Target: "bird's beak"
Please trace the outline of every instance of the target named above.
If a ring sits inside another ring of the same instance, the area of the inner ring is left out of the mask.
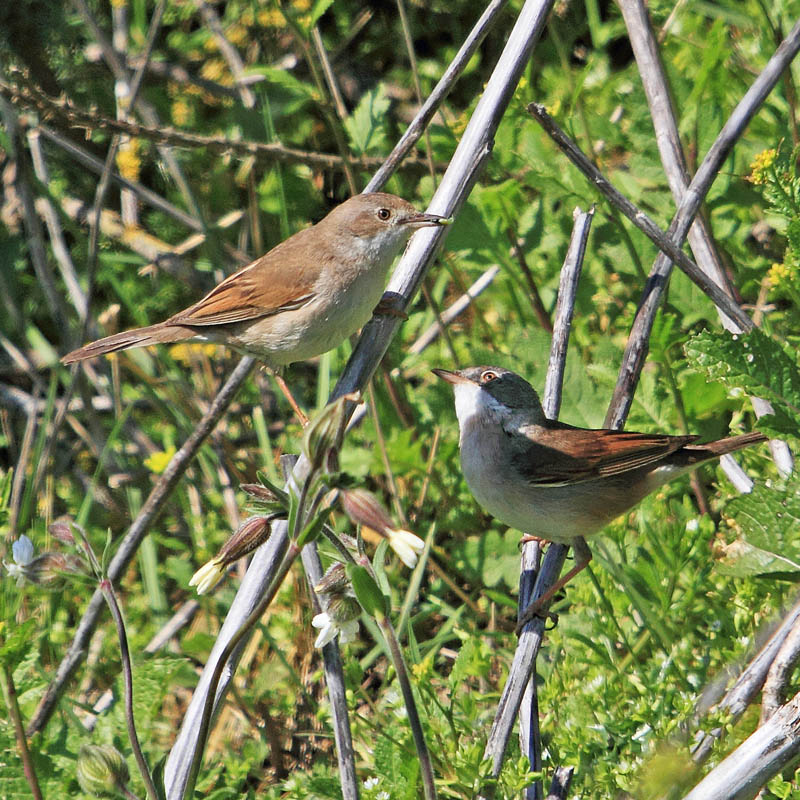
[[[465,377],[461,371],[453,371],[437,368],[436,368],[431,371],[440,378],[453,385],[460,384],[465,384],[473,383],[472,379]]]
[[[405,218],[401,221],[404,225],[408,225],[414,229],[423,227],[442,226],[450,225],[453,221],[452,217],[443,217],[439,215],[427,213],[416,213]]]

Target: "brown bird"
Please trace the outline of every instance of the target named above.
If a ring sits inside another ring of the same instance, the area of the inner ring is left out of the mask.
[[[488,365],[457,371],[434,369],[435,374],[453,385],[460,432],[460,454],[462,471],[470,489],[481,506],[506,525],[545,540],[574,545],[578,537],[589,537],[665,483],[705,462],[766,440],[758,431],[696,445],[697,436],[640,433],[602,429],[582,429],[547,418],[535,390],[526,380],[509,370]],[[578,557],[586,559],[555,586],[560,589],[591,557],[581,538]],[[526,612],[520,624],[533,614]]]
[[[295,234],[258,259],[228,277],[195,304],[160,323],[115,334],[86,345],[62,357],[66,364],[111,352],[153,344],[185,341],[218,342],[263,359],[271,369],[329,351],[365,324],[381,298],[389,265],[415,229],[448,224],[450,220],[434,214],[420,213],[405,200],[385,192],[356,195],[337,207],[318,223]]]

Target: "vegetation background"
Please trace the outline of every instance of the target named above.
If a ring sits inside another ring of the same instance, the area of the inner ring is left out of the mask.
[[[25,533],[39,552],[63,549],[48,530],[64,514],[80,522],[98,551],[121,536],[239,357],[221,347],[187,346],[138,350],[90,363],[65,414],[58,407],[70,377],[57,358],[89,337],[161,320],[194,300],[237,265],[265,251],[362,187],[410,121],[421,95],[434,85],[479,15],[475,4],[450,0],[407,4],[417,72],[413,71],[395,3],[234,1],[212,4],[170,0],[139,95],[146,107],[126,108],[120,88],[143,50],[152,4],[143,0],[65,4],[20,0],[0,7],[2,222],[0,226],[0,514],[6,563],[14,539]],[[520,537],[481,512],[461,479],[451,393],[429,370],[489,362],[511,367],[541,388],[549,350],[549,324],[575,207],[598,204],[576,307],[561,418],[576,425],[600,427],[654,247],[603,201],[559,153],[524,108],[542,102],[621,190],[666,229],[674,210],[623,22],[613,3],[559,2],[497,134],[492,158],[447,238],[444,251],[371,385],[368,418],[346,438],[342,468],[381,497],[397,521],[434,541],[419,586],[399,561],[388,568],[394,608],[414,602],[404,638],[442,797],[472,798],[487,768],[480,758],[514,647]],[[737,522],[735,491],[715,467],[668,487],[616,522],[592,545],[596,561],[557,602],[558,624],[549,632],[538,667],[546,768],[575,765],[574,797],[662,797],[665,785],[689,788],[698,778],[688,767],[692,739],[726,720],[704,716],[707,695],[754,651],[762,631],[790,595],[800,555],[794,505],[776,511],[785,490],[765,447],[743,452],[741,461],[759,484],[761,539]],[[266,374],[254,373],[177,487],[119,587],[134,657],[136,721],[151,765],[163,758],[236,588],[235,576],[202,601],[179,632],[158,653],[143,653],[147,642],[193,597],[187,581],[248,514],[248,498],[238,487],[261,471],[278,480],[277,455],[299,450],[300,426]],[[327,707],[307,589],[300,571],[291,574],[246,651],[232,692],[216,724],[198,789],[207,797],[340,797]],[[742,300],[775,339],[795,347],[798,333],[798,186],[793,149],[798,142],[796,67],[774,91],[719,174],[704,208]],[[763,0],[673,3],[654,0],[649,6],[676,102],[686,153],[694,165],[799,14],[800,3]],[[684,347],[700,330],[720,331],[716,310],[694,285],[675,271],[627,428],[696,433],[708,439],[755,427],[745,395],[709,377],[708,361]],[[418,797],[418,771],[393,672],[368,619],[358,640],[343,650],[363,798]],[[0,658],[16,689],[23,718],[30,718],[72,637],[94,584],[42,575],[39,585],[2,578]],[[74,770],[82,742],[111,743],[131,754],[119,701],[88,723],[91,707],[109,688],[119,698],[120,658],[113,626],[105,617],[83,667],[32,749],[44,796],[81,796]],[[386,188],[424,207],[488,78],[521,2],[514,0],[503,13],[414,153]],[[88,258],[93,204],[114,118],[130,118],[144,127],[121,143],[114,170],[171,204],[159,208],[113,185],[102,210],[96,263]],[[347,343],[318,360],[289,367],[287,381],[305,409],[322,407],[351,350]],[[494,265],[498,276],[448,331],[420,353],[411,345],[464,289]],[[7,708],[0,715],[0,783],[8,797],[29,797]],[[343,96],[339,110],[328,94],[313,39],[316,22]],[[496,796],[512,797],[528,779],[517,750],[510,755]],[[756,707],[721,737],[714,764],[754,729]],[[729,545],[743,536],[768,560],[735,562]],[[798,783],[791,772],[772,781],[764,797],[792,797]],[[236,89],[231,51],[239,55],[246,93]],[[169,154],[153,138],[166,127],[173,139]],[[247,148],[250,142],[280,144],[273,150]],[[769,384],[770,363],[754,365]],[[212,137],[201,145],[180,134]]]

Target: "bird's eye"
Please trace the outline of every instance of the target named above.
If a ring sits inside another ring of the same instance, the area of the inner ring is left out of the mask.
[[[391,215],[390,209],[385,208],[381,208],[377,210],[377,216],[380,220],[385,221],[389,219]]]
[[[490,382],[494,380],[498,377],[494,371],[490,370],[486,370],[481,374],[480,379],[482,383],[486,383]]]

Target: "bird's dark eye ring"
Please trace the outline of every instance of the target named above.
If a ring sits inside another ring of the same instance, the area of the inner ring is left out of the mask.
[[[490,370],[486,370],[481,374],[480,378],[482,383],[487,383],[492,381],[496,379],[497,375],[494,371]]]
[[[376,211],[379,220],[385,221],[389,219],[391,215],[390,209],[385,208],[381,208]]]

